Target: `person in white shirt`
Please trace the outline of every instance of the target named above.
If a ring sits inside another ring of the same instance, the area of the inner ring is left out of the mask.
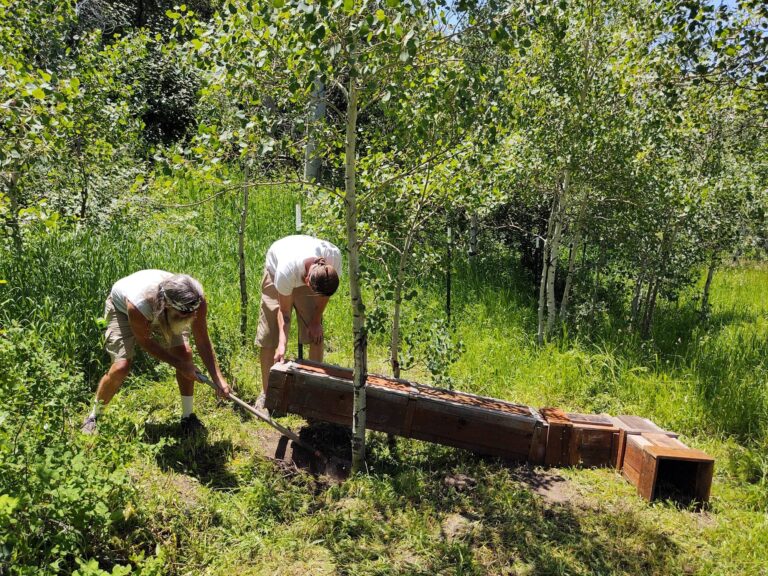
[[[338,247],[327,241],[306,235],[293,235],[282,238],[273,243],[267,252],[263,280],[259,324],[255,344],[260,347],[260,360],[263,390],[257,402],[257,407],[263,408],[268,383],[269,371],[273,364],[283,362],[285,358],[292,312],[295,308],[299,330],[299,342],[310,346],[309,359],[316,361],[323,361],[323,335],[322,316],[330,297],[337,291],[342,263],[341,253]]]
[[[129,374],[137,343],[152,356],[176,368],[176,377],[181,395],[182,407],[181,429],[189,433],[203,426],[193,411],[193,395],[196,373],[188,340],[190,330],[204,364],[218,388],[220,397],[228,397],[230,389],[218,366],[207,328],[207,304],[201,284],[190,276],[151,269],[137,272],[119,280],[113,286],[105,306],[105,316],[107,321],[106,348],[112,359],[112,365],[99,382],[92,411],[86,418],[82,427],[83,433],[90,434],[96,432],[96,423],[102,409],[110,402]]]

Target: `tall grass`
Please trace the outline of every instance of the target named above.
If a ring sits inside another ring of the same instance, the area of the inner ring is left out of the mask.
[[[466,352],[450,370],[458,388],[539,407],[554,405],[577,411],[639,414],[656,420],[659,424],[690,434],[732,435],[743,441],[768,438],[768,364],[768,339],[765,292],[760,288],[768,282],[768,269],[761,266],[724,269],[715,278],[710,316],[703,318],[697,309],[696,289],[678,302],[659,307],[653,340],[643,341],[617,322],[609,332],[603,328],[594,335],[587,332],[564,334],[543,347],[535,345],[535,294],[521,272],[509,260],[489,261],[480,269],[460,265],[453,283],[453,315],[455,335],[465,343]],[[410,304],[410,313],[444,315],[445,289],[439,277],[423,284],[418,299]],[[387,373],[385,337],[371,339],[370,365]],[[426,381],[431,377],[421,363],[403,377]]]
[[[214,202],[206,202],[194,208],[169,209],[141,214],[126,222],[117,222],[109,229],[96,231],[73,226],[28,236],[22,256],[7,253],[0,258],[0,278],[7,282],[0,285],[0,326],[17,320],[42,335],[56,354],[83,374],[82,386],[89,389],[105,369],[108,361],[102,346],[103,326],[99,323],[110,287],[118,279],[140,269],[157,268],[190,274],[200,279],[210,303],[210,329],[220,357],[225,361],[241,349],[239,330],[240,303],[237,246],[241,196],[236,192]],[[300,197],[296,192],[272,187],[252,191],[246,233],[246,262],[250,319],[248,339],[252,342],[257,320],[261,277],[266,249],[272,241],[293,231],[294,206]],[[178,203],[192,203],[210,197],[213,192],[188,182],[179,193]]]
[[[624,331],[619,322],[598,332],[567,333],[541,348],[535,344],[535,293],[509,257],[488,256],[472,266],[457,265],[453,285],[453,336],[464,341],[466,351],[449,370],[457,388],[539,407],[553,405],[579,411],[640,414],[683,434],[685,440],[715,451],[718,459],[712,518],[700,518],[663,505],[649,507],[631,498],[632,489],[606,471],[563,471],[591,501],[583,507],[545,504],[518,480],[518,470],[459,451],[419,442],[401,441],[395,454],[379,434],[369,437],[370,474],[331,488],[312,477],[277,468],[261,456],[259,432],[236,412],[214,407],[211,393],[200,394],[198,405],[209,428],[205,439],[188,441],[173,436],[177,409],[171,374],[154,373],[127,387],[105,416],[101,435],[91,440],[74,434],[97,379],[107,364],[97,320],[111,284],[120,277],[147,266],[189,273],[201,279],[210,302],[210,324],[219,358],[245,396],[256,391],[260,374],[253,345],[264,256],[270,242],[292,232],[297,191],[264,187],[252,192],[246,242],[250,321],[246,347],[240,343],[237,247],[240,196],[237,192],[188,208],[158,210],[99,232],[70,228],[29,237],[22,258],[0,257],[0,336],[0,481],[0,529],[29,544],[24,566],[57,561],[42,573],[71,573],[77,562],[95,558],[103,568],[128,563],[145,568],[147,574],[201,572],[393,574],[598,573],[759,573],[765,563],[766,528],[758,525],[768,502],[768,442],[766,431],[766,325],[768,268],[751,266],[722,270],[714,279],[711,315],[703,320],[696,310],[695,293],[659,310],[653,341],[644,342]],[[327,361],[352,365],[351,309],[345,280],[326,311]],[[404,308],[404,329],[423,332],[445,315],[444,278],[439,270],[420,284],[418,297]],[[389,372],[386,333],[370,339],[369,366],[373,372]],[[444,485],[445,473],[470,473],[479,480],[475,491],[460,493]],[[216,192],[189,182],[179,189],[175,203],[196,203]],[[457,518],[471,528],[469,535],[449,538],[442,534],[446,519]],[[422,358],[404,377],[428,383],[432,377]],[[23,438],[30,463],[19,460],[12,438]],[[11,524],[9,508],[25,510],[24,524]],[[366,292],[367,304],[378,295]],[[295,334],[288,352],[295,354]]]
[[[463,341],[467,350],[449,372],[458,388],[536,406],[556,405],[575,410],[643,414],[676,429],[762,438],[768,434],[768,353],[768,296],[762,288],[768,279],[768,268],[761,266],[722,269],[714,278],[711,314],[703,320],[696,310],[695,291],[678,303],[659,308],[653,342],[642,342],[619,327],[595,342],[587,334],[567,335],[541,348],[534,343],[535,300],[531,285],[511,260],[488,256],[471,266],[459,264],[454,276],[452,317],[456,337]],[[188,181],[180,186],[175,202],[199,205],[144,213],[141,218],[101,232],[73,229],[31,238],[21,259],[0,258],[0,276],[9,282],[0,286],[0,320],[4,325],[15,319],[34,327],[62,357],[84,373],[82,387],[91,388],[108,361],[100,345],[102,330],[98,323],[109,287],[115,280],[138,269],[154,267],[192,274],[202,281],[210,303],[210,324],[215,344],[226,370],[256,387],[258,373],[251,343],[256,329],[264,254],[272,240],[294,232],[294,204],[302,198],[297,190],[269,187],[252,190],[246,233],[249,328],[246,347],[242,347],[239,331],[240,300],[238,278],[237,236],[241,198],[239,190],[204,203],[215,191]],[[347,283],[343,281],[338,295],[332,299],[326,314],[327,361],[348,365],[352,364],[351,321]],[[444,317],[445,288],[440,270],[421,284],[418,298],[404,308],[404,329],[427,331],[430,320]],[[371,336],[369,357],[370,371],[388,373],[387,334]],[[403,376],[429,382],[430,375],[422,361]],[[376,295],[368,292],[366,302],[373,302]],[[304,214],[310,224],[317,215]]]

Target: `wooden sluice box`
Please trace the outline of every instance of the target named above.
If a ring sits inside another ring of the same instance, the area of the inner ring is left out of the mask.
[[[576,466],[580,465],[600,467],[615,466],[619,451],[620,430],[615,426],[611,417],[606,414],[590,414],[568,413],[556,408],[542,408],[541,412],[549,425],[547,445],[545,456],[545,464],[552,466]]]
[[[369,429],[411,438],[467,449],[478,453],[543,464],[547,434],[547,423],[535,409],[487,397],[435,388],[402,380],[369,375],[367,379],[366,400],[366,424]],[[309,418],[351,426],[353,398],[352,371],[344,368],[307,362],[290,362],[273,366],[270,373],[266,404],[267,409],[293,413]]]
[[[703,503],[709,500],[714,460],[703,452],[688,447],[677,439],[677,434],[663,430],[647,419],[635,416],[567,413],[557,408],[536,409],[492,398],[436,388],[399,379],[368,374],[366,389],[367,427],[372,430],[467,449],[478,453],[551,466],[581,466],[616,467],[647,501],[663,497]],[[351,427],[353,397],[352,370],[306,361],[277,364],[271,368],[266,399],[267,409]]]

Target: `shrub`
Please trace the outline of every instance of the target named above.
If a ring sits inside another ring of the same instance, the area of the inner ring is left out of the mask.
[[[120,540],[114,537],[125,521],[123,513],[133,493],[124,467],[132,452],[131,444],[124,441],[125,433],[104,434],[87,444],[78,442],[73,437],[73,420],[78,426],[75,375],[56,359],[37,333],[18,324],[11,324],[0,337],[0,493],[0,566],[7,564],[11,574],[71,573],[79,556],[121,558]]]

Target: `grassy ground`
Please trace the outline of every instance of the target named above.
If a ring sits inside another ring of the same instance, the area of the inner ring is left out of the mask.
[[[755,265],[722,270],[714,279],[712,315],[702,324],[690,296],[659,311],[654,344],[641,343],[615,329],[599,340],[574,335],[539,349],[533,342],[535,312],[530,294],[511,276],[457,272],[454,290],[455,333],[467,347],[449,374],[457,388],[536,406],[554,405],[579,411],[640,414],[681,433],[682,441],[711,453],[717,460],[710,508],[700,513],[668,502],[645,503],[619,474],[605,469],[544,469],[518,466],[423,442],[400,440],[393,452],[382,435],[370,434],[368,474],[337,485],[268,459],[268,447],[275,439],[268,427],[217,401],[205,386],[196,390],[196,410],[208,429],[194,439],[182,436],[178,427],[179,400],[171,371],[150,361],[143,362],[109,407],[96,438],[80,437],[76,432],[87,405],[71,411],[66,428],[72,447],[96,463],[126,458],[130,486],[115,517],[117,540],[83,547],[104,568],[130,563],[144,574],[382,575],[387,574],[768,574],[768,473],[766,364],[768,297],[765,292],[768,269]],[[259,389],[258,367],[252,347],[240,345],[236,247],[237,198],[226,198],[190,212],[160,214],[145,222],[135,244],[122,247],[122,258],[109,258],[104,247],[55,244],[34,257],[47,266],[24,269],[25,286],[49,298],[28,321],[51,333],[63,352],[90,366],[80,387],[91,388],[104,364],[97,356],[95,317],[111,279],[136,268],[154,266],[186,271],[201,279],[211,302],[211,324],[218,350],[242,398],[253,401]],[[270,240],[291,232],[295,194],[266,189],[255,194],[248,231],[250,338],[254,329],[263,256]],[[327,361],[351,366],[351,323],[346,284],[327,309]],[[423,288],[416,305],[428,317],[439,317],[443,304],[439,288]],[[368,356],[372,372],[387,372],[386,338],[374,335]],[[446,476],[468,475],[478,483],[463,491],[447,485]],[[422,363],[404,376],[427,383],[431,375]],[[291,415],[281,421],[297,429],[305,423]],[[207,191],[190,188],[190,200],[204,197]],[[62,290],[56,277],[75,279]],[[5,301],[16,305],[31,294]],[[412,322],[417,308],[406,311]]]
[[[577,347],[535,349],[514,319],[513,309],[505,323],[478,311],[460,323],[460,333],[475,333],[462,360],[455,367],[456,379],[468,388],[535,405],[554,404],[585,410],[604,409],[647,415],[682,432],[682,440],[716,455],[717,463],[711,508],[703,512],[679,508],[671,502],[647,503],[636,497],[633,487],[611,470],[545,470],[511,466],[460,451],[413,441],[399,441],[396,455],[390,452],[383,437],[372,435],[369,475],[330,486],[308,475],[285,470],[265,458],[262,447],[265,425],[250,421],[227,406],[217,405],[207,390],[198,390],[198,409],[208,425],[207,435],[194,441],[181,438],[176,430],[177,394],[171,379],[137,382],[123,391],[114,406],[113,417],[130,423],[133,439],[147,446],[131,467],[137,484],[136,523],[148,532],[174,573],[251,574],[768,574],[768,517],[766,513],[765,475],[749,479],[748,454],[760,458],[735,442],[709,434],[690,435],[675,410],[696,387],[696,374],[632,366],[615,350],[591,351]],[[764,269],[725,272],[716,286],[716,307],[728,306],[734,292],[722,290],[744,275],[764,283],[768,275]],[[467,474],[478,481],[476,488],[461,492],[444,484],[449,474]],[[329,359],[348,364],[348,352],[336,348]],[[474,304],[476,309],[496,307],[495,294]],[[239,372],[256,374],[256,366],[243,362]],[[301,420],[287,417],[284,422],[300,427]],[[612,396],[627,383],[629,389],[617,397]],[[380,348],[373,363],[383,364]],[[336,333],[331,348],[341,347]],[[469,321],[472,317],[480,323],[480,330]],[[693,422],[699,410],[687,416]]]

